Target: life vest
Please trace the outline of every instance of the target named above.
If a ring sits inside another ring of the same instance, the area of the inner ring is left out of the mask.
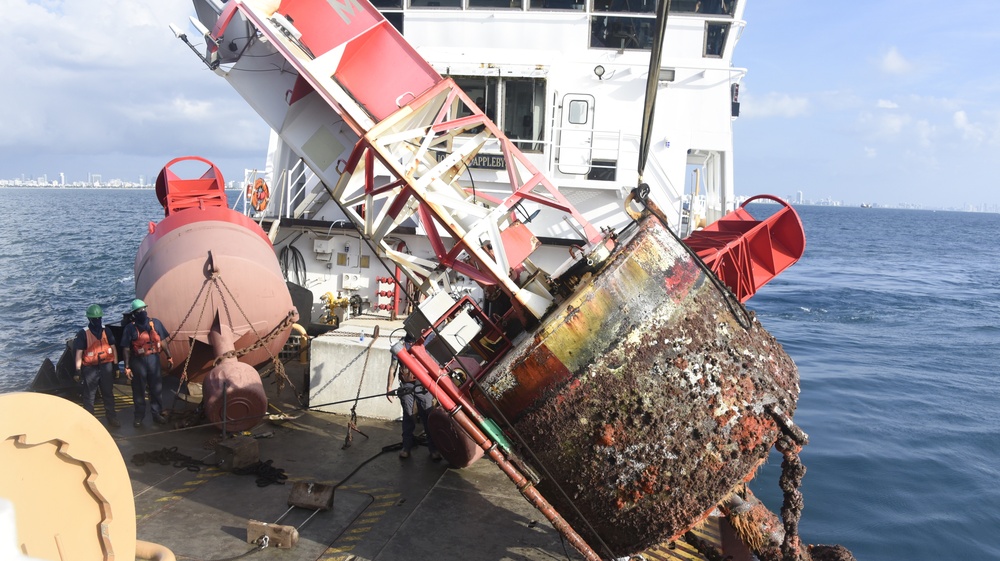
[[[141,356],[149,354],[158,354],[161,350],[160,337],[155,328],[153,319],[149,317],[148,321],[149,325],[149,329],[145,331],[135,324],[138,335],[132,342],[131,346],[132,350],[137,356]]]
[[[114,361],[114,351],[109,342],[107,336],[106,332],[102,327],[101,338],[99,339],[93,334],[90,328],[86,328],[85,331],[87,338],[87,347],[84,351],[81,362],[83,366],[95,366],[101,364],[110,363]]]

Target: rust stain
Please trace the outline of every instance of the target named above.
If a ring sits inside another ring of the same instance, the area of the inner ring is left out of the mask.
[[[583,536],[594,544],[587,522],[617,555],[629,554],[683,533],[739,483],[755,471],[778,436],[778,427],[765,412],[767,404],[776,404],[791,415],[798,397],[798,375],[794,364],[777,342],[754,320],[746,330],[721,295],[673,238],[649,221],[623,252],[563,309],[553,314],[533,339],[521,344],[486,378],[497,388],[502,410],[553,478],[539,483],[539,489]]]

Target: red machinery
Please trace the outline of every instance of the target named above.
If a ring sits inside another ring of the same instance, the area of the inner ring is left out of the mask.
[[[761,287],[797,261],[805,251],[805,237],[801,221],[793,208],[783,201],[770,195],[758,195],[745,201],[739,208],[701,230],[696,231],[683,241],[694,250],[705,263],[737,296],[741,302],[746,302]],[[746,209],[747,204],[759,200],[769,200],[781,205],[780,210],[763,220],[755,219]]]

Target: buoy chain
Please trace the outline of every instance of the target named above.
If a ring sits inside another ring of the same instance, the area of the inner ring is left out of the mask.
[[[176,447],[165,448],[159,450],[140,453],[133,455],[132,460],[133,464],[140,467],[148,463],[157,463],[161,465],[171,465],[176,468],[184,468],[190,471],[196,472],[200,471],[201,467],[211,465],[178,452]]]
[[[791,436],[783,435],[779,438],[776,448],[783,455],[782,472],[779,481],[779,486],[783,492],[783,501],[781,509],[781,515],[785,532],[784,539],[781,545],[783,561],[799,561],[803,559],[802,543],[798,535],[798,527],[804,505],[803,497],[799,489],[806,470],[800,459],[798,452],[801,448]]]
[[[271,466],[273,460],[268,460],[263,462],[259,461],[254,464],[241,468],[234,468],[231,472],[237,475],[257,475],[256,483],[258,487],[264,487],[273,484],[284,484],[288,476],[284,473],[284,469]]]

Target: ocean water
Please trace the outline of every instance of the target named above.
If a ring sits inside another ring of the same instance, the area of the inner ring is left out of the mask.
[[[147,232],[148,222],[161,220],[163,212],[152,190],[84,189],[0,189],[0,359],[0,392],[25,389],[34,377],[44,357],[57,361],[67,340],[86,324],[85,310],[92,303],[103,307],[105,322],[119,321],[134,296],[134,258],[140,243]]]
[[[808,543],[843,543],[861,560],[1000,559],[1000,377],[1000,246],[1000,215],[884,209],[800,207],[807,238],[805,257],[747,302],[799,366],[802,394],[795,420],[812,438],[801,457],[808,470],[802,488],[805,504],[799,532]],[[779,457],[776,453],[753,487],[772,509],[780,508]]]
[[[1000,215],[855,208],[799,207],[808,240],[805,257],[747,303],[795,360],[800,370],[802,394],[795,420],[812,438],[801,457],[808,470],[802,488],[805,504],[800,530],[805,543],[843,543],[861,560],[1000,559],[1000,416],[1000,340],[1000,246]],[[91,302],[102,305],[109,320],[124,314],[132,297],[134,254],[146,232],[146,224],[163,216],[152,190],[0,190],[0,392],[26,389],[45,356],[56,360],[66,339],[86,323],[84,311]],[[780,507],[780,457],[776,453],[754,481],[754,490],[774,511]]]

